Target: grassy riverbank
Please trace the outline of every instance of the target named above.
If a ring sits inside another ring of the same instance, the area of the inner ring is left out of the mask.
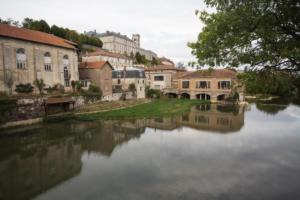
[[[190,111],[190,107],[194,105],[201,104],[210,103],[207,101],[191,100],[170,99],[166,100],[154,100],[148,103],[131,107],[129,108],[122,109],[96,113],[84,114],[77,116],[81,120],[87,120],[108,119],[112,119],[133,118],[147,118],[163,116],[172,115],[177,115],[185,113]]]

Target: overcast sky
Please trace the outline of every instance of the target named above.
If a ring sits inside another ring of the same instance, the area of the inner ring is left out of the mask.
[[[81,32],[91,30],[97,30],[97,32],[113,31],[128,35],[130,38],[133,33],[139,33],[141,36],[141,45],[143,48],[155,51],[160,56],[165,56],[177,62],[181,61],[186,63],[194,59],[190,52],[190,49],[185,45],[190,41],[195,41],[202,27],[201,23],[195,15],[196,8],[200,10],[205,9],[205,5],[202,0],[46,0],[0,0],[0,17],[5,19],[10,17],[21,22],[26,17],[37,19],[45,19],[50,25],[55,24],[63,27],[67,27]]]

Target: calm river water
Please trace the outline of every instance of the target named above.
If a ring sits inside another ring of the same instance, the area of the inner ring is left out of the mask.
[[[286,105],[280,105],[253,104],[247,107],[233,107],[213,105],[197,106],[193,107],[190,113],[183,116],[179,116],[162,118],[114,121],[109,120],[89,122],[71,121],[52,124],[43,124],[22,128],[6,130],[5,135],[0,137],[0,199],[12,200],[16,199],[67,200],[85,199],[124,200],[196,199],[273,199],[300,199],[300,107],[292,104]]]

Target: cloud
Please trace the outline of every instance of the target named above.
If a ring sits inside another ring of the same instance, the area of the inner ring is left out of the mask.
[[[77,30],[80,32],[91,30],[95,30],[102,32],[109,30],[128,35],[130,38],[133,33],[139,33],[141,36],[142,47],[148,49],[155,51],[158,55],[168,57],[172,59],[176,62],[182,61],[187,62],[194,58],[190,53],[190,49],[186,46],[187,42],[196,40],[198,34],[202,27],[201,23],[194,14],[195,9],[205,9],[204,3],[198,0],[150,0],[113,0],[109,1],[99,0],[82,1],[66,0],[62,1],[58,0],[45,1],[31,0],[22,1],[14,0],[0,0],[1,6],[0,8],[1,18],[12,18],[21,21],[26,17],[37,19],[45,19],[49,24],[53,24]]]

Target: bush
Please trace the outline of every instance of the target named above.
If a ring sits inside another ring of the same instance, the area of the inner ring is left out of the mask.
[[[29,83],[25,84],[20,84],[16,85],[16,87],[15,91],[18,93],[32,93],[33,89],[33,86]]]
[[[148,85],[146,88],[146,97],[149,98],[160,98],[162,96],[162,92],[160,90],[150,89]]]
[[[100,93],[102,96],[102,92],[101,89],[97,86],[90,84],[92,85],[89,85],[88,91],[94,93]]]
[[[44,79],[38,79],[34,81],[33,84],[38,88],[40,95],[43,94],[43,89],[44,91],[45,84],[43,80]]]
[[[46,93],[51,93],[55,92],[64,93],[64,86],[60,84],[55,84],[54,86],[46,88],[44,89],[48,92]]]

